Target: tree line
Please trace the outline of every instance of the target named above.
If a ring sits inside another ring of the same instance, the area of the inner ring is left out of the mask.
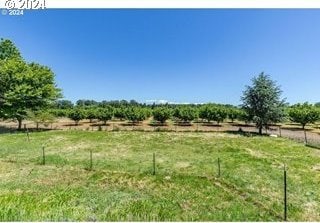
[[[75,124],[84,119],[88,119],[91,123],[95,120],[103,121],[105,123],[111,119],[126,120],[135,123],[141,122],[153,116],[153,120],[159,124],[165,124],[170,118],[177,122],[188,123],[200,119],[206,122],[210,122],[214,121],[219,124],[228,118],[233,121],[244,116],[242,110],[234,106],[217,104],[192,105],[194,104],[186,105],[169,104],[161,105],[154,105],[138,104],[135,105],[117,106],[99,104],[83,106],[76,105],[71,107],[70,106],[62,108],[62,107],[49,109],[52,114],[57,117],[67,117],[75,121]]]
[[[251,122],[255,123],[261,135],[263,128],[267,128],[271,125],[285,121],[290,121],[301,124],[303,130],[307,124],[318,122],[320,118],[320,103],[313,104],[305,103],[290,105],[281,98],[282,91],[278,85],[267,75],[262,73],[252,79],[251,85],[246,86],[241,98],[242,104],[238,106],[209,103],[207,104],[190,104],[186,105],[172,104],[151,104],[140,103],[134,100],[127,101],[121,100],[103,101],[99,102],[92,100],[78,100],[74,105],[71,101],[65,100],[58,100],[62,98],[61,89],[58,88],[55,82],[55,76],[53,72],[49,67],[33,62],[30,63],[24,60],[18,48],[9,39],[0,39],[0,119],[13,119],[18,121],[18,129],[21,129],[21,124],[24,119],[28,119],[32,120],[38,124],[52,122],[57,117],[68,117],[73,120],[78,124],[82,119],[99,120],[105,124],[112,119],[127,120],[133,123],[137,123],[153,117],[154,121],[160,124],[165,124],[167,120],[171,119],[176,122],[185,123],[189,123],[196,120],[209,123],[214,122],[218,124],[223,122],[227,119],[231,121],[238,120],[243,121],[247,123]]]
[[[104,123],[113,119],[120,120],[126,120],[135,123],[141,122],[151,117],[158,124],[164,125],[169,119],[182,124],[189,124],[193,121],[200,121],[209,124],[214,122],[219,125],[227,120],[233,123],[236,120],[248,123],[252,122],[265,128],[278,123],[282,121],[287,122],[289,121],[301,124],[303,130],[307,124],[311,124],[320,121],[320,106],[314,105],[307,103],[291,105],[284,105],[282,109],[282,114],[267,120],[272,114],[266,113],[267,118],[254,116],[255,117],[250,117],[250,113],[240,106],[235,106],[211,103],[199,105],[192,104],[188,105],[167,104],[157,105],[148,105],[144,104],[126,105],[117,106],[101,104],[98,103],[94,105],[73,105],[70,107],[61,108],[56,107],[49,110],[54,117],[67,117],[73,120],[77,124],[84,119],[88,119],[91,123],[94,120],[98,120]]]

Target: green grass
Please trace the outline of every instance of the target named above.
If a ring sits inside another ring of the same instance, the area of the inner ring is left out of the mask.
[[[281,221],[283,213],[283,163],[288,165],[288,218],[292,221],[320,221],[320,151],[285,139],[266,137],[248,137],[230,134],[218,133],[129,132],[50,131],[52,132],[30,133],[30,143],[24,133],[0,135],[0,221],[185,221]],[[156,175],[152,176],[152,161],[154,151],[156,155]],[[217,178],[217,157],[221,158],[221,177]],[[90,163],[90,150],[93,150],[93,170],[88,170]],[[42,149],[45,145],[46,165],[42,165]]]

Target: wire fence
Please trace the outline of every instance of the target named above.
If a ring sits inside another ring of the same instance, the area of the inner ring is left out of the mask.
[[[50,123],[43,125],[37,125],[32,122],[26,122],[23,126],[23,130],[28,131],[64,130],[71,130],[94,131],[135,131],[174,132],[234,132],[256,134],[258,133],[258,129],[254,126],[234,123],[224,123],[220,125],[209,123],[196,122],[191,124],[175,123],[168,125],[158,125],[150,123],[136,124],[120,122],[110,122],[105,125],[98,123],[93,123],[87,122],[76,125],[69,121],[64,121],[66,122]],[[320,134],[299,128],[290,128],[278,126],[272,126],[269,128],[264,130],[264,134],[272,136],[287,138],[316,148],[320,148]],[[17,124],[13,123],[0,123],[0,133],[13,132],[17,131]]]

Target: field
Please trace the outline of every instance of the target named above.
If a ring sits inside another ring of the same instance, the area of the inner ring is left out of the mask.
[[[25,133],[0,134],[0,194],[0,221],[172,221],[283,221],[283,163],[288,166],[288,221],[320,221],[320,151],[286,139],[256,136],[248,137],[236,134],[221,133],[137,132],[122,131],[116,132],[94,131],[46,131],[30,133],[30,142]],[[221,176],[218,176],[217,158],[221,159]],[[155,153],[156,172],[153,176],[153,153]],[[43,163],[42,146],[45,152],[45,166]],[[90,166],[90,151],[92,151],[92,170]]]

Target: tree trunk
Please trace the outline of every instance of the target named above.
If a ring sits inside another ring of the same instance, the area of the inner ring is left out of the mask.
[[[20,118],[16,119],[18,120],[18,130],[21,130],[22,124],[22,119]]]
[[[259,129],[259,135],[262,135],[262,126],[260,126]]]

